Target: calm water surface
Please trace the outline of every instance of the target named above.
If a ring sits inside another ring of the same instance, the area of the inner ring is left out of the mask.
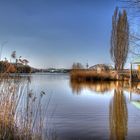
[[[101,83],[103,82],[97,83],[78,83],[70,81],[69,75],[59,74],[50,74],[40,75],[36,74],[31,76],[31,89],[38,94],[40,91],[44,91],[46,94],[44,98],[42,103],[44,115],[45,123],[44,136],[49,132],[49,134],[56,135],[57,139],[62,140],[124,140],[126,139],[131,140],[133,139],[136,140],[140,140],[140,94],[138,93],[139,89],[137,84],[137,91],[134,87],[132,90],[127,83]]]

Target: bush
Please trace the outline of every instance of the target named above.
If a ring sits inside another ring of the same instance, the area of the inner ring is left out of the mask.
[[[12,73],[16,72],[16,67],[12,64],[7,62],[1,61],[0,62],[0,73]]]
[[[0,73],[31,73],[31,67],[27,65],[19,64],[14,64],[16,63],[13,64],[8,62],[2,61],[0,61]]]

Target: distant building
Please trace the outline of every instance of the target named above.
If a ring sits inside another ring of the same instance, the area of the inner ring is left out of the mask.
[[[113,67],[109,65],[103,64],[98,64],[93,66],[92,66],[88,69],[92,70],[96,70],[98,72],[110,70],[113,70]]]

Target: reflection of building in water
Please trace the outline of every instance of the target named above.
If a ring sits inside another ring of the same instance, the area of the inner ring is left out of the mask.
[[[128,117],[127,108],[125,96],[124,97],[123,91],[118,89],[114,91],[114,96],[110,103],[110,113],[109,115],[110,119],[109,117],[110,125],[110,140],[125,140],[125,139],[127,135],[127,125]]]

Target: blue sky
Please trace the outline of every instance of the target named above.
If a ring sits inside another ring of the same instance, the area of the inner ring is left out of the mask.
[[[88,60],[89,65],[93,65],[99,63],[111,63],[109,52],[110,44],[111,21],[114,10],[117,5],[116,0],[11,0],[0,0],[0,43],[6,40],[9,42],[3,47],[2,57],[9,57],[12,51],[16,50],[18,56],[22,56],[30,61],[30,65],[38,68],[57,67],[62,68],[60,67],[70,68],[73,62],[81,62],[84,66]]]

